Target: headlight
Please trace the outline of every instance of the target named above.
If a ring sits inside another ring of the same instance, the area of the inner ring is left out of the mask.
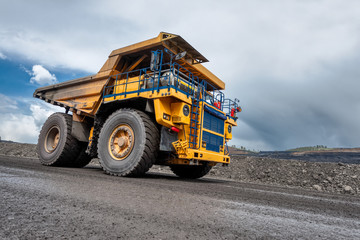
[[[230,125],[228,125],[228,133],[231,133],[232,129],[232,126]]]
[[[190,112],[189,106],[188,105],[184,105],[183,110],[183,114],[186,116],[188,116]]]

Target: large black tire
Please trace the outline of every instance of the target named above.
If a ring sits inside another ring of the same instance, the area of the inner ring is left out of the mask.
[[[197,166],[189,165],[171,165],[170,168],[173,172],[175,174],[181,178],[195,179],[200,178],[206,175],[211,170],[212,166],[206,165],[195,165]]]
[[[120,109],[110,115],[104,124],[100,132],[98,143],[98,153],[99,161],[103,169],[107,174],[119,176],[128,176],[135,177],[145,174],[154,163],[156,159],[159,147],[160,138],[158,129],[155,124],[148,115],[143,112],[133,109]]]
[[[37,150],[40,161],[43,165],[51,166],[74,167],[74,162],[80,154],[80,149],[79,142],[71,135],[72,123],[72,116],[67,114],[61,113],[53,113],[47,120],[44,124],[42,128],[38,139]]]

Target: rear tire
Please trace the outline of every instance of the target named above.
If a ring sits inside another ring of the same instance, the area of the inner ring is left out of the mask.
[[[98,144],[98,151],[99,161],[103,169],[107,174],[119,176],[132,176],[132,177],[144,175],[154,163],[156,159],[159,147],[159,142],[160,138],[158,129],[150,117],[143,112],[133,109],[120,109],[108,117],[100,132]]]
[[[200,178],[206,175],[211,170],[212,166],[206,165],[195,165],[197,166],[189,165],[173,165],[169,167],[173,172],[175,174],[181,178],[195,179]]]
[[[53,166],[72,167],[74,164],[74,160],[79,156],[80,150],[79,142],[71,135],[72,123],[72,116],[67,114],[61,113],[53,113],[47,120],[44,124],[42,128],[38,139],[37,150],[38,154],[41,164],[49,166]]]

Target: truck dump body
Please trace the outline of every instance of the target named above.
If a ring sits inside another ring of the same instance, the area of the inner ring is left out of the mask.
[[[76,145],[86,147],[79,156],[87,156],[84,161],[76,160],[78,165],[82,165],[91,157],[98,157],[106,173],[122,176],[134,176],[146,172],[152,164],[169,165],[175,174],[182,177],[198,178],[204,175],[218,163],[229,164],[230,160],[227,149],[227,143],[232,137],[232,127],[236,126],[236,113],[241,111],[237,100],[227,99],[222,91],[225,87],[224,83],[201,64],[209,61],[181,37],[177,35],[161,32],[157,37],[112,51],[107,60],[97,74],[37,89],[33,95],[49,103],[66,108],[66,113],[71,112],[73,116],[60,114],[50,117],[44,126],[39,138],[40,159],[45,165],[68,164],[69,150],[65,149],[66,141],[72,141]]]
[[[40,88],[35,91],[34,96],[52,104],[78,111],[80,111],[86,114],[94,115],[94,111],[101,98],[102,90],[108,81],[108,77],[95,77],[98,75],[93,75],[85,77]]]

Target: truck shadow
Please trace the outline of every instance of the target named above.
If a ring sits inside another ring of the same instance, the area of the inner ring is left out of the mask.
[[[182,182],[203,183],[225,183],[229,182],[229,181],[221,179],[212,178],[207,176],[197,179],[191,179],[181,178],[172,173],[154,172],[148,172],[144,175],[133,179],[154,179],[171,181]],[[103,169],[98,165],[89,165],[83,168],[93,171],[97,171],[96,172],[105,174]],[[125,177],[124,178],[130,179],[133,177]],[[115,175],[110,177],[117,178]],[[117,177],[121,179],[123,177]],[[108,177],[109,175],[106,174]]]
[[[139,178],[144,179],[161,179],[180,182],[187,182],[206,183],[224,183],[228,182],[228,181],[221,179],[216,179],[209,177],[206,176],[198,179],[193,179],[181,178],[177,176],[170,173],[163,173],[149,172],[151,173],[147,173],[143,176]]]

